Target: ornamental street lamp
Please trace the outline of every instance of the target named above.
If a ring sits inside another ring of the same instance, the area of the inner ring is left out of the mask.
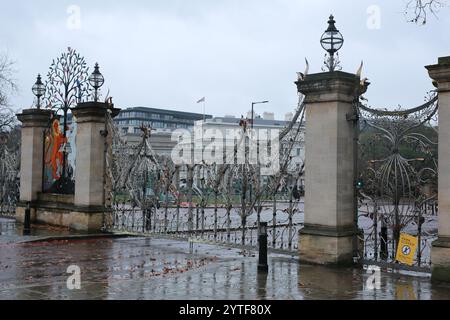
[[[336,27],[335,24],[336,22],[333,15],[331,15],[328,22],[329,25],[327,30],[324,33],[320,41],[323,48],[329,54],[326,58],[325,64],[330,72],[335,71],[339,64],[338,52],[342,47],[344,43],[344,39],[342,35]],[[335,56],[336,53],[337,59]]]
[[[94,101],[97,102],[98,102],[98,89],[102,87],[104,83],[104,78],[103,76],[100,72],[98,63],[96,63],[95,66],[94,71],[91,75],[88,80],[90,84],[94,89],[95,90]]]
[[[36,83],[33,85],[32,90],[33,94],[37,97],[37,109],[39,110],[41,106],[41,97],[45,95],[46,90],[45,86],[42,81],[41,76],[42,75],[38,74]]]

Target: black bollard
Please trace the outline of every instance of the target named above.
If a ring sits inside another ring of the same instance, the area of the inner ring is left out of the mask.
[[[24,223],[23,236],[30,235],[31,231],[31,214],[30,203],[28,203],[25,212]]]
[[[380,235],[381,241],[381,253],[380,255],[382,260],[386,260],[388,257],[388,239],[387,241],[388,235],[388,229],[383,222],[381,229]]]
[[[148,209],[148,208],[144,210],[144,232],[148,232],[151,231],[151,213],[152,213],[151,209]]]
[[[258,272],[268,272],[268,262],[267,255],[268,247],[267,249],[268,243],[267,226],[267,222],[261,222],[259,226],[258,234],[259,250]]]

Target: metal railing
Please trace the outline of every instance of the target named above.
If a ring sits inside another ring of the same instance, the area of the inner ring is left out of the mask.
[[[268,243],[270,248],[276,250],[284,252],[296,252],[298,248],[298,234],[303,225],[303,202],[298,201],[294,204],[278,201],[275,206],[273,202],[266,202],[261,205],[261,210],[258,214],[255,210],[243,220],[239,213],[238,206],[229,207],[221,206],[215,207],[211,206],[203,207],[194,204],[189,210],[188,206],[172,205],[168,207],[157,205],[146,209],[142,209],[124,202],[115,204],[111,210],[105,213],[105,231],[116,232],[124,232],[139,235],[161,235],[201,242],[224,244],[235,246],[245,246],[256,247],[258,243],[258,225],[262,222],[268,222]],[[295,206],[295,210],[289,210]],[[191,209],[192,214],[188,214]]]

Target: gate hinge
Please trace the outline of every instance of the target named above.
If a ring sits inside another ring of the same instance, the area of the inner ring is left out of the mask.
[[[349,121],[355,122],[359,121],[360,118],[358,114],[354,113],[349,113],[347,114],[346,115],[346,120]]]
[[[106,137],[108,136],[108,131],[106,130],[101,130],[100,132],[101,136]]]

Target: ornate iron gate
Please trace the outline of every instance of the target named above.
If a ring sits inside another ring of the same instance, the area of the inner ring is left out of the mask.
[[[276,175],[263,179],[259,166],[248,164],[219,164],[175,165],[170,158],[155,154],[149,142],[151,129],[142,127],[142,140],[138,146],[131,146],[121,139],[120,135],[111,118],[107,119],[108,142],[106,182],[106,202],[107,206],[104,221],[104,230],[115,232],[129,232],[135,234],[155,234],[200,241],[240,246],[257,246],[258,227],[260,222],[269,222],[269,242],[272,249],[297,253],[298,245],[298,231],[303,225],[303,205],[300,182],[304,172],[304,167],[291,171],[291,152],[300,139],[304,114],[304,104],[300,102],[299,107],[292,123],[280,135],[281,147],[280,170]],[[235,150],[246,143],[243,134]],[[246,123],[241,127],[245,134]]]
[[[390,111],[373,109],[361,103],[359,109],[364,118],[360,143],[359,218],[359,226],[364,232],[364,243],[362,260],[371,263],[380,263],[391,267],[408,269],[414,271],[428,271],[431,265],[430,256],[432,242],[437,238],[437,132],[437,95],[430,94],[423,105],[413,109]],[[401,266],[396,263],[396,253],[401,232],[418,237],[418,248],[413,266]]]
[[[77,127],[72,115],[71,110],[79,103],[89,96],[92,92],[92,88],[89,82],[89,69],[85,60],[75,49],[69,47],[66,52],[63,52],[58,58],[54,59],[49,69],[46,84],[45,98],[46,108],[53,110],[53,115],[44,134],[44,150],[43,183],[42,189],[44,193],[69,194],[75,194],[75,186],[76,162],[75,164],[76,146],[75,140]]]
[[[13,218],[15,217],[16,205],[19,200],[19,187],[20,181],[19,177],[20,157],[20,151],[18,146],[13,147],[8,144],[11,136],[11,132],[4,135],[5,139],[1,139],[0,144],[0,217]]]

